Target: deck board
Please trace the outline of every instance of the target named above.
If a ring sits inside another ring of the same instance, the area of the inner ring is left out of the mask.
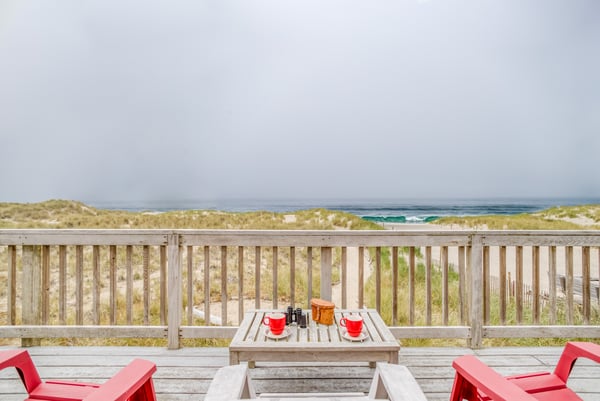
[[[185,348],[176,350],[154,347],[34,347],[28,349],[43,379],[63,379],[93,382],[104,382],[109,377],[136,357],[153,360],[158,368],[154,376],[158,401],[202,401],[212,378],[218,368],[229,363],[228,348]],[[490,348],[475,350],[464,348],[433,348],[403,347],[400,352],[399,363],[407,366],[422,388],[429,401],[448,401],[454,375],[451,365],[453,359],[460,355],[473,353],[502,374],[512,374],[542,370],[552,370],[561,352],[562,347],[540,347],[536,348],[520,347]],[[374,372],[366,363],[328,363],[258,362],[256,369],[251,369],[250,374],[258,392],[367,392]],[[597,383],[600,376],[600,365],[592,363],[578,363],[571,376],[570,385],[585,401],[600,401],[600,387]],[[22,401],[26,396],[14,369],[0,370],[0,401]]]

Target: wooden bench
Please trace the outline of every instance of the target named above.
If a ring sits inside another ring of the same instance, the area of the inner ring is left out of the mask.
[[[224,401],[244,399],[256,399],[260,397],[260,401],[273,401],[277,400],[292,401],[328,401],[342,399],[348,401],[371,401],[377,399],[387,399],[391,401],[428,401],[420,387],[410,372],[405,366],[385,363],[377,363],[375,374],[368,395],[360,393],[264,393],[257,396],[246,364],[234,365],[220,368],[211,383],[204,400],[209,401]]]

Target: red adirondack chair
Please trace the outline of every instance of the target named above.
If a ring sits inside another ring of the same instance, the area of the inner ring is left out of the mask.
[[[587,342],[568,342],[565,347],[553,372],[539,372],[503,377],[472,355],[463,356],[456,359],[453,363],[456,373],[452,391],[450,401],[485,401],[489,400],[500,401],[504,400],[509,401],[578,401],[582,399],[567,386],[567,381],[575,363],[578,358],[585,358],[600,363],[600,345]]]
[[[28,394],[26,401],[42,400],[55,401],[155,401],[156,399],[152,378],[152,374],[156,371],[155,363],[137,358],[103,384],[66,381],[42,381],[34,364],[27,350],[7,350],[0,352],[0,370],[10,367],[16,368]]]

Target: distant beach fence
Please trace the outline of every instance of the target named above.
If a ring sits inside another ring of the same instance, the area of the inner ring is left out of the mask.
[[[311,297],[332,299],[339,308],[348,306],[350,292],[356,294],[358,308],[374,308],[381,312],[396,338],[443,338],[464,339],[474,348],[481,347],[484,338],[540,337],[599,338],[598,291],[593,279],[600,270],[600,231],[558,231],[382,230],[365,231],[257,230],[49,230],[0,229],[0,337],[21,339],[24,345],[37,344],[41,338],[162,338],[172,348],[178,348],[186,338],[232,338],[246,310],[264,307],[282,309],[290,305],[308,308]],[[342,289],[333,300],[334,284]],[[349,284],[350,268],[357,281]],[[348,254],[357,255],[355,260],[349,260]]]

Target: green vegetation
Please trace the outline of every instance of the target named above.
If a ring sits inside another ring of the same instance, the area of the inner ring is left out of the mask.
[[[508,216],[500,215],[471,216],[461,217],[443,217],[435,221],[434,224],[449,225],[456,225],[466,228],[486,229],[527,230],[565,230],[600,229],[600,205],[585,205],[582,206],[556,207],[532,214],[521,214]]]
[[[341,229],[383,229],[379,225],[364,220],[352,214],[324,209],[315,209],[285,213],[278,213],[263,211],[240,213],[205,210],[189,210],[158,213],[152,212],[134,212],[97,209],[76,201],[58,200],[51,200],[45,202],[28,204],[0,203],[0,228],[107,228],[140,229],[180,228],[192,229],[316,229],[324,230]]]

